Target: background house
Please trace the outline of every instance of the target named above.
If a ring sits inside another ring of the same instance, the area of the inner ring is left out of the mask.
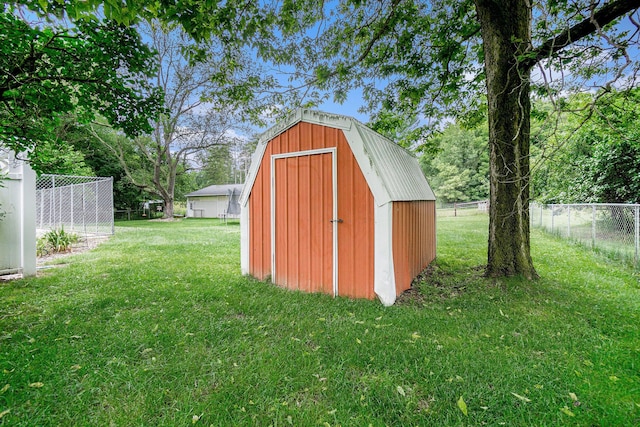
[[[239,217],[240,213],[240,207],[238,201],[244,184],[228,184],[226,185],[212,185],[193,192],[186,195],[187,203],[186,217],[199,218],[210,218]]]

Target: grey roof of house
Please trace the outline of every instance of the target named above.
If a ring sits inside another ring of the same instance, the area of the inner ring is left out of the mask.
[[[186,194],[186,197],[192,197],[215,196],[228,195],[230,191],[234,191],[235,189],[236,194],[242,193],[241,192],[244,184],[227,184],[223,185],[211,185],[198,190],[188,194]]]

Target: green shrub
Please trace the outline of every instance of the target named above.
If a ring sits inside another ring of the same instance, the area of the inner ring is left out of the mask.
[[[46,233],[42,238],[38,239],[36,249],[37,255],[40,256],[46,255],[50,253],[63,252],[67,252],[71,250],[71,246],[79,241],[79,238],[76,234],[65,232],[63,227],[59,230],[52,230]]]
[[[50,249],[47,241],[45,237],[41,237],[37,239],[36,246],[36,253],[37,257],[40,257],[48,255],[50,253]]]
[[[180,215],[185,216],[186,214],[186,202],[182,201],[178,201],[174,202],[174,215]]]

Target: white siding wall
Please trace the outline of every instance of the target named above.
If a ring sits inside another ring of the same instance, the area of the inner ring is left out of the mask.
[[[189,197],[187,199],[187,217],[217,218],[226,211],[228,203],[228,196],[223,196]]]
[[[36,241],[35,200],[35,172],[24,162],[15,160],[14,156],[0,149],[0,172],[6,179],[0,184],[0,212],[4,212],[4,217],[0,221],[0,274],[21,273],[25,276],[36,275]]]

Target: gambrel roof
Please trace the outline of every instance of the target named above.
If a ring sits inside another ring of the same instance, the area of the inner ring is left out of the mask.
[[[426,180],[415,157],[411,153],[352,117],[306,109],[300,109],[262,134],[253,157],[247,179],[241,199],[241,205],[246,205],[268,143],[277,136],[300,122],[305,122],[342,130],[359,166],[363,173],[377,205],[381,206],[390,202],[397,201],[435,200],[434,194]]]

